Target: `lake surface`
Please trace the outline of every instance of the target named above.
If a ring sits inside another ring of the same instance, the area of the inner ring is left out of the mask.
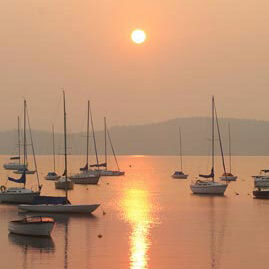
[[[261,168],[269,168],[269,157],[233,157],[233,171],[239,178],[237,182],[230,183],[224,197],[210,197],[196,196],[191,193],[189,186],[199,173],[210,173],[210,157],[184,157],[184,171],[190,175],[188,180],[171,179],[171,175],[176,168],[179,162],[177,157],[157,156],[119,156],[120,167],[127,173],[122,177],[102,177],[98,186],[85,186],[75,185],[73,190],[69,192],[69,198],[73,204],[82,203],[101,203],[101,207],[96,210],[92,216],[79,216],[55,215],[56,224],[51,239],[25,237],[7,234],[8,221],[24,217],[18,211],[16,206],[0,204],[0,238],[1,268],[6,269],[20,268],[25,269],[71,268],[112,269],[149,269],[208,268],[267,269],[269,261],[269,200],[258,200],[252,198],[253,181],[251,176],[257,174]],[[54,188],[54,183],[43,179],[52,166],[50,156],[38,156],[38,165],[43,186],[42,195],[60,195],[65,193]],[[75,172],[86,163],[83,156],[69,156],[70,171]],[[6,177],[13,174],[1,169],[1,185],[6,184]],[[27,185],[34,188],[36,185],[35,176],[29,176]],[[61,155],[57,160],[58,173],[63,172],[63,164]],[[216,173],[219,177],[222,173],[219,158],[217,158]],[[0,156],[1,165],[7,160],[7,156]],[[113,167],[113,159],[109,158]]]

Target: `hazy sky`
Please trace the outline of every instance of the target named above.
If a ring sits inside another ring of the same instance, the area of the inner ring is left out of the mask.
[[[269,4],[268,0],[255,1],[251,0],[203,0],[138,0],[134,1],[122,0],[45,0],[11,0],[0,2],[0,52],[1,58],[0,71],[1,75],[0,84],[1,93],[0,104],[0,129],[8,129],[16,127],[16,116],[22,112],[22,103],[23,95],[28,100],[33,128],[48,129],[53,121],[61,132],[62,113],[61,88],[66,90],[68,114],[68,126],[71,131],[81,131],[85,126],[87,98],[91,100],[96,124],[99,129],[102,125],[102,118],[105,114],[109,119],[110,125],[132,124],[154,122],[182,116],[208,116],[210,108],[210,95],[215,94],[219,114],[225,117],[269,119],[269,75],[269,37],[268,32],[269,18],[268,14]],[[130,39],[130,33],[135,28],[142,28],[147,32],[148,40],[142,45],[134,45]]]

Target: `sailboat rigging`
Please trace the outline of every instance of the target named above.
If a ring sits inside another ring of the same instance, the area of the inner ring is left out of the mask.
[[[70,179],[76,184],[98,184],[99,178],[100,178],[99,169],[100,164],[99,163],[97,150],[95,136],[93,124],[92,111],[91,113],[90,101],[88,100],[87,121],[87,133],[86,154],[86,163],[84,167],[80,168],[81,172],[70,176]],[[96,159],[96,165],[98,169],[98,174],[93,171],[89,169],[89,121],[91,117],[91,124],[93,136],[95,153]]]
[[[221,151],[222,159],[222,163],[224,171],[225,174],[227,172],[226,171],[224,159],[220,132],[217,115],[214,97],[213,95],[212,100],[212,120],[211,125],[212,129],[211,131],[212,139],[212,143],[211,147],[212,151],[211,156],[212,164],[211,173],[207,175],[200,174],[199,177],[210,179],[211,177],[211,180],[198,180],[193,184],[189,185],[191,189],[194,194],[206,194],[219,195],[223,195],[228,185],[228,184],[223,183],[215,182],[215,172],[214,168],[215,164],[215,142],[214,140],[215,136],[214,132],[215,128],[214,122],[215,124],[215,116],[216,118],[216,122]]]

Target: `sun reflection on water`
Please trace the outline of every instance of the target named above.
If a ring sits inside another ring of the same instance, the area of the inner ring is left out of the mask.
[[[131,225],[131,231],[129,236],[130,252],[130,269],[148,269],[148,251],[151,243],[150,230],[154,221],[153,215],[152,204],[149,198],[149,194],[147,190],[132,189],[128,189],[124,192],[124,196],[122,200],[122,205],[124,212],[124,217],[127,222]]]

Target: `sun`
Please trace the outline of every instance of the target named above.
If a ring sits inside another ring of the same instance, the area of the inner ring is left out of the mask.
[[[139,29],[136,29],[132,31],[131,36],[132,41],[137,44],[141,44],[145,42],[146,38],[147,37],[145,32],[143,30]]]

